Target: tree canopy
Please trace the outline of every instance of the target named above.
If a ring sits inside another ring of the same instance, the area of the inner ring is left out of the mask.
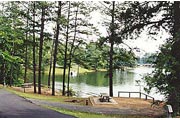
[[[179,7],[179,2],[160,1],[158,2],[126,2],[122,5],[127,7],[121,7],[119,8],[125,10],[119,16],[119,20],[124,22],[125,26],[123,26],[122,30],[119,35],[120,35],[125,38],[138,37],[138,36],[146,27],[147,31],[148,29],[147,34],[151,35],[157,35],[159,31],[163,30],[171,34],[170,38],[167,38],[166,44],[163,45],[160,49],[160,53],[157,53],[157,57],[154,63],[155,63],[155,69],[151,75],[146,76],[147,85],[149,86],[149,90],[154,87],[158,89],[158,91],[164,94],[167,98],[168,102],[172,105],[175,112],[176,113],[180,112],[179,111],[180,106],[179,101],[180,96],[179,91],[179,84],[180,80],[179,71],[180,66],[179,61],[180,61],[179,56],[179,51],[178,53],[179,47],[179,36],[178,32],[179,30],[179,18],[180,18],[178,13]]]

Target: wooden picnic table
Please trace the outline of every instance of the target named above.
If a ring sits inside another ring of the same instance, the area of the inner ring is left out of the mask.
[[[26,83],[22,84],[22,87],[25,88],[32,88],[30,87],[34,84],[30,83]]]
[[[34,84],[30,83],[24,83],[24,85],[23,83],[21,87],[24,88],[24,92],[25,92],[25,88],[32,88],[30,87]]]
[[[100,101],[103,102],[110,102],[111,97],[106,93],[100,93]]]

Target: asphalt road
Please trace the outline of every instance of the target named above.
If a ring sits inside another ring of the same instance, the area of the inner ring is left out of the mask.
[[[3,89],[0,89],[0,118],[74,118],[74,116],[72,116],[64,114],[51,110],[44,108],[34,104],[27,100],[14,94],[7,91]]]

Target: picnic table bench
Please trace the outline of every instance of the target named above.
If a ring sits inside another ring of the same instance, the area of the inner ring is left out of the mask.
[[[25,88],[32,88],[30,87],[34,84],[30,83],[25,83],[20,86],[23,88],[24,88],[24,92],[25,92]]]
[[[100,100],[99,98],[100,102],[110,102],[111,97],[106,93],[100,93]]]

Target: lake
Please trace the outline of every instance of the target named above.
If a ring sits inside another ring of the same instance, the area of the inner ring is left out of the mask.
[[[78,95],[78,96],[83,97],[87,97],[94,94],[94,95],[102,93],[109,93],[109,84],[107,74],[107,72],[90,72],[92,73],[88,73],[76,75],[74,77],[74,75],[70,77],[70,87],[79,94]],[[145,93],[146,92],[142,89],[145,85],[145,84],[141,78],[148,73],[151,73],[153,69],[154,68],[146,67],[137,67],[132,69],[123,71],[115,70],[113,74],[114,74],[113,79],[113,93],[116,98],[118,95],[118,91],[125,91],[134,92],[138,92],[141,90],[141,92]],[[55,88],[58,90],[62,90],[62,75],[56,75],[56,77]],[[164,99],[163,95],[161,95],[157,93],[156,94],[154,89],[149,95],[155,98],[160,100]],[[43,81],[42,82],[43,84],[47,84],[48,75],[43,75],[42,77]],[[141,80],[141,89],[139,85],[138,87],[136,81],[136,80]],[[122,96],[128,96],[128,94],[122,94]]]

